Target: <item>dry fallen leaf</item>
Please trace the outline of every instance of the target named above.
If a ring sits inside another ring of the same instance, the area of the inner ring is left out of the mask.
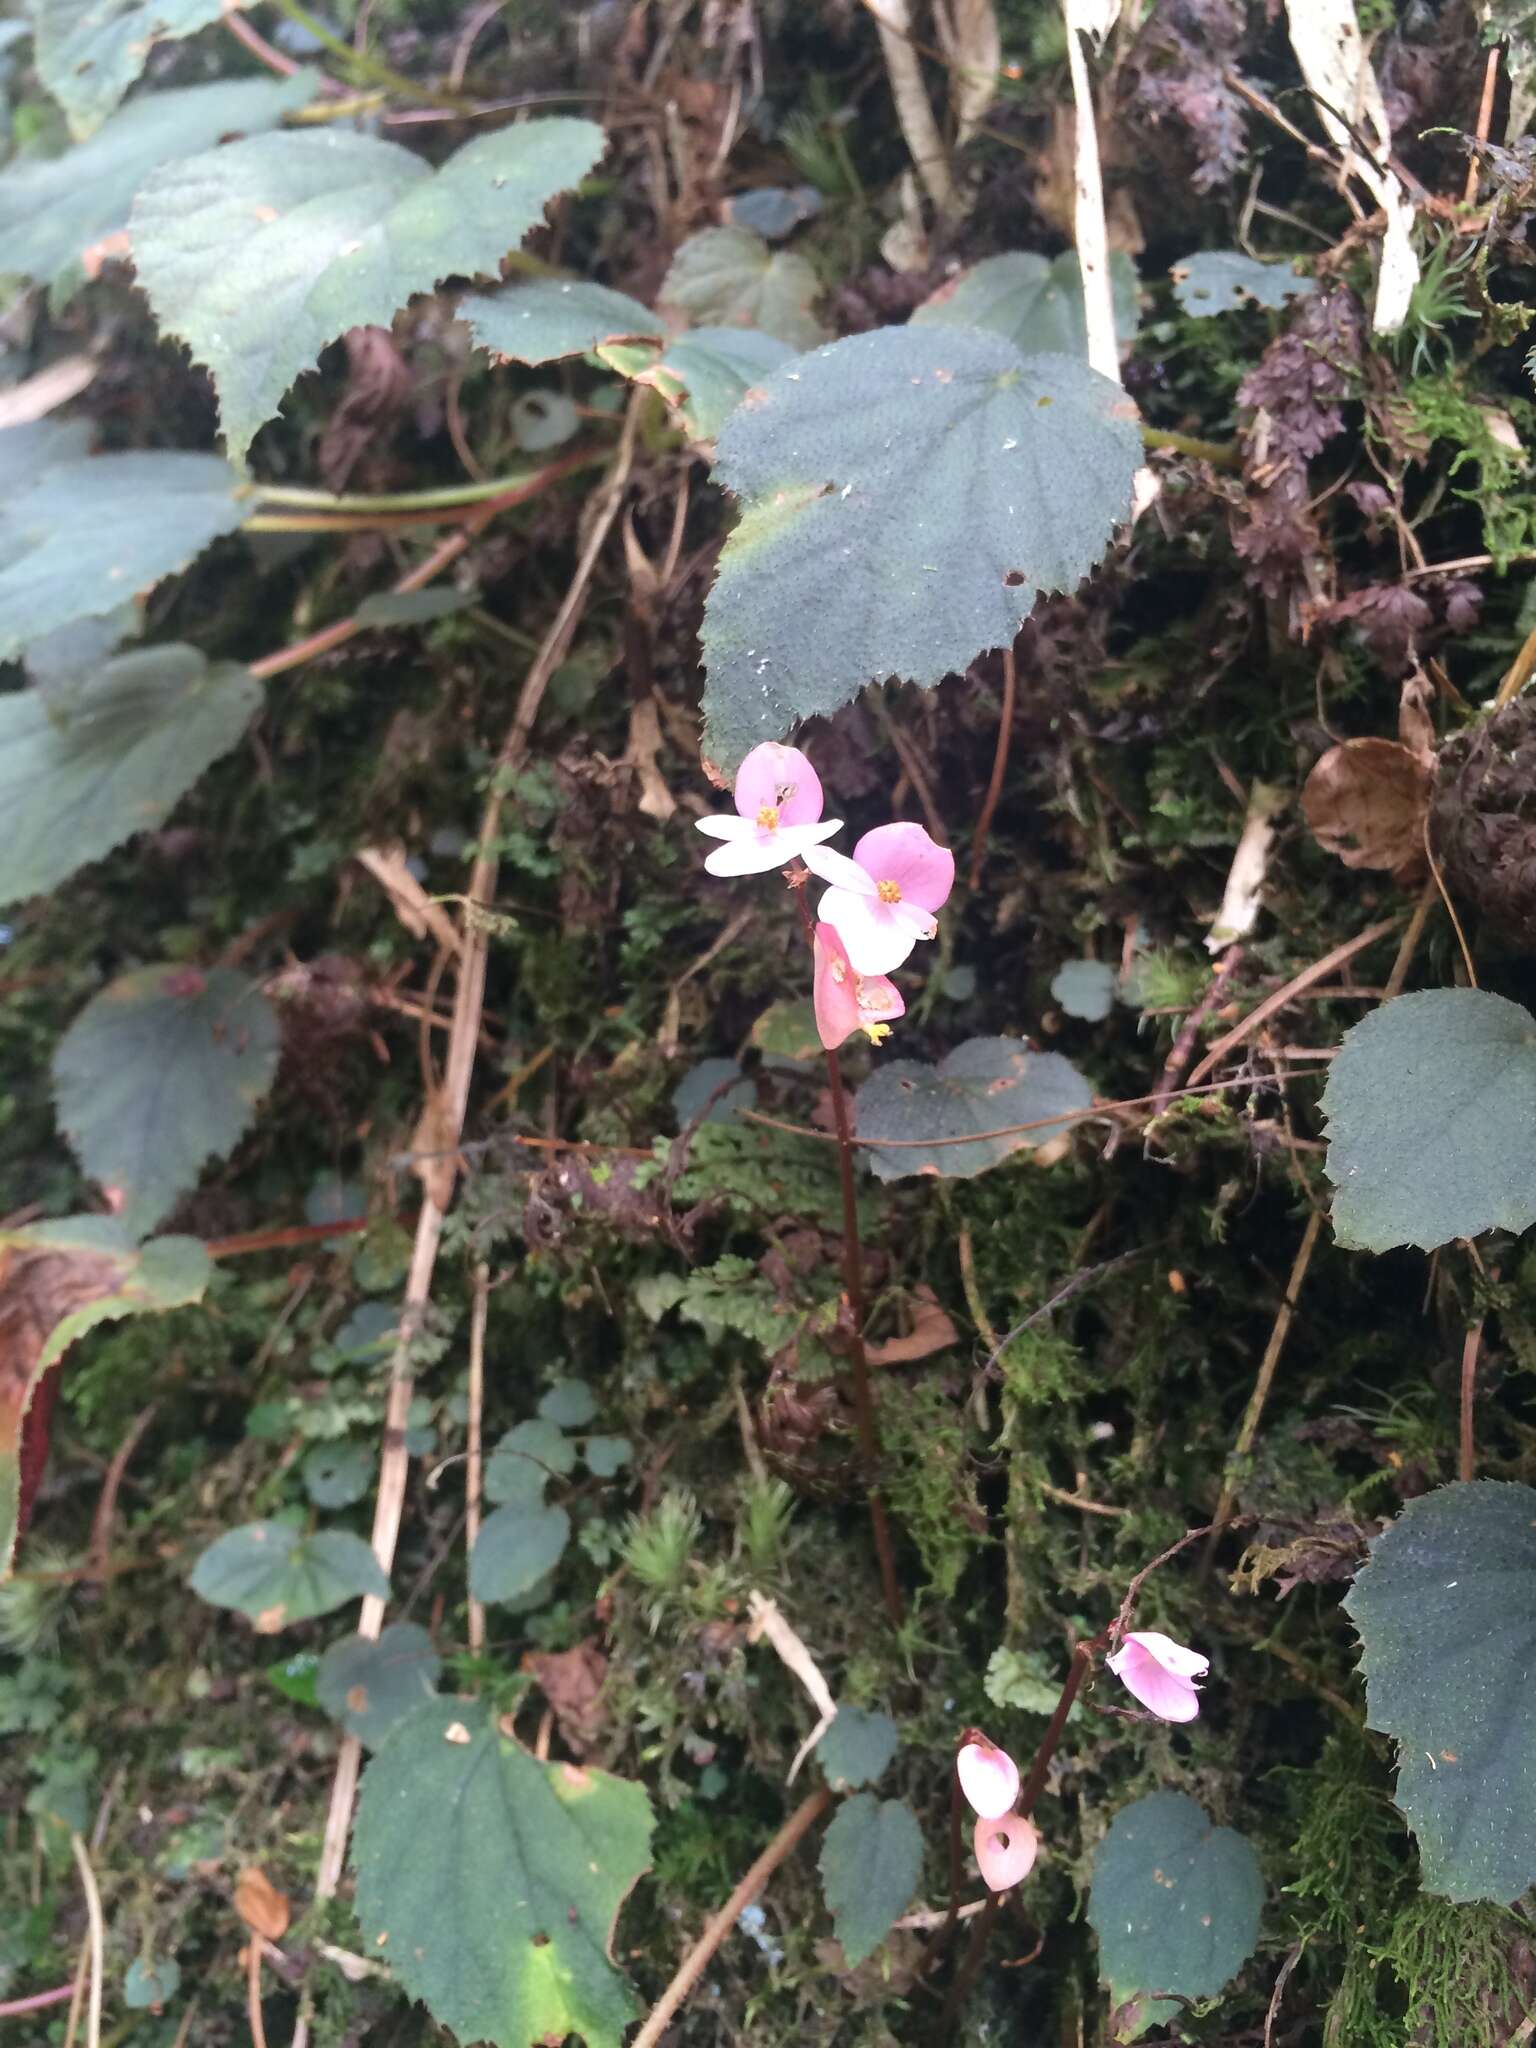
[[[1423,836],[1431,782],[1428,761],[1400,742],[1377,737],[1349,740],[1326,751],[1313,768],[1302,791],[1301,809],[1317,842],[1353,869],[1389,870],[1400,883],[1418,880],[1425,870]]]
[[[948,1347],[958,1341],[958,1331],[929,1288],[916,1290],[912,1309],[911,1328],[906,1334],[866,1346],[866,1357],[871,1366],[892,1366],[916,1361]]]
[[[457,1175],[458,1126],[445,1090],[432,1086],[413,1134],[411,1146],[412,1170],[420,1181],[426,1194],[440,1212],[446,1212],[451,1202]]]
[[[635,770],[640,786],[638,807],[643,814],[661,823],[666,823],[678,808],[658,765],[657,758],[662,742],[657,706],[654,696],[646,695],[632,707],[624,762]]]
[[[409,868],[404,850],[399,846],[381,846],[361,849],[354,857],[384,888],[401,923],[415,937],[426,937],[429,933],[443,950],[457,958],[461,944],[459,934],[447,912],[431,898]]]
[[[247,1926],[266,1940],[277,1942],[287,1930],[291,1915],[290,1901],[287,1896],[276,1889],[261,1869],[251,1866],[240,1871],[234,1894],[235,1909]]]
[[[528,1654],[523,1663],[536,1679],[554,1712],[564,1743],[579,1757],[589,1753],[608,1718],[599,1696],[608,1672],[608,1660],[590,1638],[567,1652]]]

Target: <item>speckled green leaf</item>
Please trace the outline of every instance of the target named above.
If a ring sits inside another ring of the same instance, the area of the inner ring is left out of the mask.
[[[810,349],[827,338],[827,331],[811,309],[822,287],[816,273],[804,257],[789,251],[773,251],[761,234],[737,225],[702,229],[679,247],[659,293],[660,303],[681,313],[696,327],[757,329],[796,349]]]
[[[531,1591],[558,1563],[570,1538],[570,1518],[564,1509],[546,1504],[513,1502],[495,1509],[483,1522],[469,1560],[469,1589],[474,1598],[490,1603],[514,1600]]]
[[[1171,1994],[1191,2000],[1215,1997],[1245,1963],[1256,1946],[1265,1887],[1255,1854],[1245,1838],[1229,1828],[1215,1826],[1196,1802],[1180,1792],[1158,1792],[1119,1810],[1094,1855],[1088,1916],[1099,1938],[1101,1971],[1118,2003],[1137,1994]],[[1146,2025],[1163,2016],[1154,2004],[1143,2015]]]
[[[369,1747],[376,1748],[395,1726],[435,1695],[442,1664],[425,1629],[413,1623],[399,1622],[384,1628],[375,1640],[352,1634],[330,1645],[322,1657],[314,1680],[317,1703]]]
[[[648,1866],[653,1817],[644,1789],[599,1771],[537,1761],[500,1731],[483,1702],[443,1699],[422,1708],[397,1728],[364,1772],[353,1839],[357,1907],[366,1953],[386,1961],[400,1985],[461,2041],[519,2048],[577,2037],[591,2048],[617,2048],[638,2008],[612,1959],[613,1929],[624,1898]]]
[[[1056,352],[1087,358],[1087,333],[1081,275],[1075,251],[1068,250],[1051,261],[1034,253],[1011,252],[984,259],[943,286],[912,313],[913,323],[978,327],[1003,335],[1023,353]],[[1123,352],[1135,337],[1139,319],[1138,280],[1134,265],[1123,252],[1112,253],[1109,266],[1116,335]]]
[[[244,140],[168,167],[147,180],[135,200],[130,227],[136,270],[162,328],[184,340],[214,377],[228,449],[239,460],[298,375],[348,327],[387,323],[412,295],[429,290],[444,276],[490,273],[541,217],[547,201],[582,179],[602,155],[603,131],[590,121],[557,118],[513,125],[465,144],[437,170],[411,151],[373,137],[332,127]]]
[[[751,329],[699,328],[676,339],[659,359],[638,372],[637,381],[651,384],[674,409],[691,440],[715,442],[728,418],[752,388],[794,356],[787,343]]]
[[[1425,1888],[1455,1900],[1513,1901],[1536,1880],[1536,1719],[1532,1713],[1531,1674],[1536,1658],[1536,1492],[1524,1485],[1485,1481],[1444,1486],[1413,1500],[1371,1545],[1371,1557],[1344,1603],[1360,1635],[1369,1725],[1395,1737],[1399,1745],[1397,1800],[1418,1839]]]
[[[190,1577],[191,1589],[210,1604],[242,1613],[253,1622],[258,1633],[267,1634],[326,1613],[357,1597],[388,1598],[389,1583],[372,1550],[358,1535],[326,1529],[309,1534],[274,1520],[261,1520],[227,1532],[201,1554]]]
[[[155,41],[186,37],[220,18],[224,0],[33,0],[34,52],[39,78],[64,109],[74,136],[84,138],[99,128],[143,70]]]
[[[1057,1053],[1034,1053],[1020,1040],[995,1037],[967,1040],[936,1066],[904,1058],[879,1065],[855,1097],[856,1131],[862,1141],[903,1141],[889,1150],[871,1148],[863,1154],[879,1178],[889,1180],[921,1173],[967,1178],[997,1164],[1018,1148],[1039,1146],[1072,1126],[1045,1120],[1089,1108],[1094,1097],[1090,1085],[1070,1062]],[[1025,1123],[1037,1127],[1003,1136],[979,1136]],[[975,1134],[975,1143],[954,1142]]]
[[[1536,1020],[1523,1007],[1495,994],[1471,989],[1443,989],[1398,997],[1376,1009],[1346,1033],[1329,1073],[1322,1104],[1328,1123],[1327,1173],[1334,1184],[1333,1225],[1340,1244],[1379,1252],[1405,1243],[1425,1250],[1499,1226],[1519,1234],[1536,1218]]]
[[[58,1117],[86,1172],[104,1186],[118,1190],[123,1221],[140,1232],[149,1229],[196,1180],[207,1159],[228,1154],[243,1133],[274,1079],[279,1048],[279,1026],[271,1005],[245,975],[231,969],[155,966],[132,971],[110,984],[76,1018],[54,1052],[53,1077]]]
[[[0,658],[10,658],[24,646],[73,621],[106,613],[188,565],[212,540],[239,527],[251,510],[239,497],[240,478],[217,457],[177,452],[133,452],[53,463],[0,507]]]
[[[333,1443],[317,1443],[306,1453],[300,1469],[306,1492],[314,1505],[323,1509],[337,1509],[355,1504],[371,1491],[377,1470],[377,1458],[374,1451],[360,1443],[344,1440]]]
[[[1195,317],[1206,317],[1253,304],[1273,310],[1282,309],[1290,299],[1314,291],[1314,280],[1299,276],[1284,262],[1263,262],[1234,251],[1200,251],[1170,266],[1175,298],[1184,312]]]
[[[897,1726],[888,1715],[843,1705],[818,1746],[817,1757],[833,1789],[856,1789],[872,1783],[884,1773],[896,1751],[898,1740]]]
[[[595,283],[554,279],[535,279],[492,294],[468,294],[460,303],[457,315],[468,323],[476,344],[498,357],[536,365],[597,350],[605,344],[664,337],[666,329],[658,316],[629,296]]]
[[[488,1501],[506,1504],[535,1505],[541,1502],[550,1477],[570,1475],[576,1464],[576,1448],[556,1422],[538,1417],[516,1425],[501,1438],[486,1462],[482,1488]]]
[[[97,1324],[135,1314],[165,1311],[201,1299],[213,1269],[203,1245],[194,1238],[170,1236],[138,1244],[119,1216],[82,1215],[0,1232],[0,1266],[11,1297],[73,1302],[47,1334],[36,1357],[28,1361],[18,1345],[9,1371],[0,1370],[0,1581],[9,1573],[15,1544],[18,1502],[18,1450],[22,1423],[39,1380],[79,1337]]]
[[[870,1793],[859,1793],[843,1801],[826,1832],[819,1863],[824,1895],[848,1967],[854,1968],[874,1951],[915,1894],[922,1868],[922,1832],[912,1811],[902,1800],[880,1800]]]
[[[869,681],[897,675],[929,685],[1012,639],[1041,591],[1072,589],[1102,556],[1128,507],[1141,448],[1134,407],[1119,387],[1067,355],[1025,358],[1002,337],[970,328],[885,328],[830,344],[773,372],[732,414],[719,434],[716,474],[742,501],[741,519],[725,546],[704,621],[706,751],[717,765],[731,768],[756,742],[782,738],[798,718],[833,712]]]
[[[18,158],[0,172],[0,273],[52,283],[71,274],[83,280],[83,255],[127,229],[133,196],[159,167],[212,148],[226,135],[258,133],[275,127],[285,114],[306,105],[316,90],[316,74],[302,72],[286,80],[263,77],[150,93],[122,108],[87,141],[53,158]]]

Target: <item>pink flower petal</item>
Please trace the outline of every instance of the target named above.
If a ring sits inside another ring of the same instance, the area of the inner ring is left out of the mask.
[[[900,899],[932,912],[943,906],[952,890],[955,873],[954,854],[937,844],[920,824],[899,821],[864,833],[854,848],[854,860],[877,881],[893,881],[901,891]]]
[[[859,974],[883,977],[898,967],[909,957],[917,938],[890,914],[894,907],[835,886],[824,893],[817,912],[821,920],[834,926],[846,947],[851,963]]]
[[[829,847],[820,847],[804,856],[806,865],[823,880],[849,893],[874,899],[877,894],[874,879],[854,861]]]
[[[974,1811],[985,1820],[996,1820],[1009,1813],[1018,1797],[1021,1779],[1016,1765],[1006,1751],[986,1742],[971,1742],[962,1746],[957,1754],[956,1767],[961,1789]]]
[[[1199,1698],[1192,1679],[1209,1668],[1207,1659],[1178,1645],[1157,1632],[1140,1632],[1128,1636],[1120,1648],[1106,1660],[1108,1666],[1138,1701],[1158,1717],[1171,1722],[1189,1722],[1199,1715]],[[1170,1668],[1170,1655],[1183,1669]]]
[[[824,792],[809,758],[800,750],[777,743],[763,743],[751,750],[740,766],[734,788],[734,799],[739,815],[755,820],[763,809],[777,810],[779,825],[815,824],[821,817]]]
[[[978,1819],[973,1835],[973,1849],[980,1872],[987,1886],[995,1892],[1009,1889],[1022,1881],[1033,1867],[1038,1853],[1039,1837],[1031,1822],[1015,1814],[1010,1813],[998,1818]]]

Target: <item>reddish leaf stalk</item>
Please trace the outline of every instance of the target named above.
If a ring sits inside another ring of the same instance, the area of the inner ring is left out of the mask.
[[[887,1515],[879,1484],[880,1449],[864,1335],[866,1304],[853,1163],[853,1135],[837,1051],[828,1047],[825,1053],[838,1150],[843,1224],[843,1274],[851,1325],[848,1349],[855,1411],[867,1501],[880,1570],[885,1607],[893,1627],[901,1627],[904,1615]],[[805,899],[804,872],[793,889],[814,963],[814,924]]]

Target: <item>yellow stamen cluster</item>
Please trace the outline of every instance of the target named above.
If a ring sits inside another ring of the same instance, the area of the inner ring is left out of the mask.
[[[778,828],[780,811],[775,805],[762,805],[757,814],[756,823],[759,829],[773,831]]]
[[[892,905],[902,900],[902,893],[898,883],[890,878],[877,882],[877,895],[880,901]]]
[[[892,1027],[884,1023],[865,1021],[863,1028],[871,1043],[877,1046],[890,1036]]]

